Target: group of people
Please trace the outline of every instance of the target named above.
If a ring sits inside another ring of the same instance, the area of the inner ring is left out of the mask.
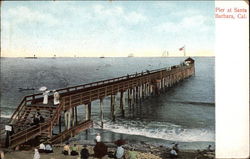
[[[53,153],[53,149],[51,144],[48,142],[44,143],[41,143],[39,146],[39,150],[38,148],[39,153]]]
[[[62,153],[65,155],[77,156],[80,154],[77,152],[80,152],[80,153],[81,159],[88,159],[90,155],[88,150],[86,146],[84,145],[82,149],[81,148],[81,152],[78,145],[75,144],[72,146],[69,145],[69,143],[66,143],[63,148],[63,149]],[[96,146],[95,144],[93,151],[94,149],[94,156],[98,158],[101,158],[108,154],[108,147],[101,141],[101,137],[99,133],[98,132],[95,138]],[[116,144],[117,144],[117,148],[114,154],[109,154],[109,157],[113,158],[122,159],[123,159],[125,155],[125,151],[123,147],[122,146],[123,143],[118,141]],[[131,153],[132,156],[135,154]],[[134,159],[136,158],[132,158],[130,159]]]
[[[108,147],[101,141],[101,137],[99,133],[97,133],[95,140],[96,144],[94,148],[94,156],[100,158],[106,155],[107,155],[107,153],[110,158],[122,159],[125,158],[125,151],[123,147],[121,146],[126,143],[125,142],[124,140],[118,140],[114,143],[118,146],[117,147],[114,153],[115,154],[108,154],[108,151]],[[131,155],[133,155],[132,152]],[[132,157],[131,159],[133,159]]]
[[[53,102],[54,106],[56,106],[60,104],[60,99],[59,101],[60,97],[59,93],[55,90],[51,91],[53,92],[53,96],[54,98]],[[48,104],[48,98],[50,91],[46,89],[43,91],[43,104]]]
[[[38,149],[36,148],[33,150],[35,151],[33,159],[40,159],[40,153],[53,153],[53,149],[51,144],[48,142],[44,143],[42,143],[40,144]]]
[[[72,146],[68,145],[70,144],[68,143],[67,142],[63,148],[63,152],[61,152],[65,155],[68,155],[75,156],[79,155],[78,151],[79,149],[77,145],[75,144]]]
[[[64,147],[63,148],[62,154],[63,153],[65,155],[77,156],[79,155],[78,150],[79,152],[79,148],[75,143],[73,146],[69,146],[69,143],[66,143]],[[89,152],[87,148],[85,147],[87,146],[83,146],[83,147],[80,153],[81,159],[88,159],[89,155]]]
[[[95,140],[96,144],[93,149],[94,151],[94,157],[101,158],[107,155],[111,158],[121,159],[125,159],[125,149],[121,146],[125,144],[125,140],[118,140],[114,143],[118,146],[117,147],[114,153],[110,154],[110,151],[108,154],[108,147],[101,141],[101,137],[99,133],[96,134]],[[90,155],[86,145],[83,145],[82,149],[80,151],[80,147],[75,144],[72,147],[68,142],[64,145],[63,149],[62,154],[66,155],[75,156],[80,156],[80,159],[88,159]],[[46,141],[46,144],[42,143],[39,145],[39,149],[35,149],[34,159],[40,159],[40,154],[38,153],[53,153],[53,149],[50,143]],[[169,154],[170,158],[177,158],[179,154],[179,150],[178,145],[177,143],[173,143],[170,148]],[[130,159],[136,159],[137,155],[136,151],[127,151],[127,158]],[[207,151],[212,151],[211,145],[209,145],[207,149]]]
[[[37,114],[33,114],[33,123],[32,121],[31,126],[36,125],[38,125],[40,123],[46,122],[45,121],[44,117],[40,114],[40,112],[35,113]]]

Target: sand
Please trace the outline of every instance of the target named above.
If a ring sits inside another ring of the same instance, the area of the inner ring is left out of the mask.
[[[145,145],[147,144],[139,145],[127,145],[127,144],[123,146],[125,150],[125,158],[127,158],[127,154],[133,147],[133,150],[137,152],[137,158],[140,159],[166,159],[170,158],[169,155],[169,148],[168,148],[161,146]],[[178,158],[189,159],[210,159],[215,158],[215,154],[213,150],[213,152],[209,152],[202,150],[199,151],[195,150],[180,150],[178,154]],[[41,158],[39,159],[80,159],[80,156],[65,156],[61,153],[63,148],[62,149],[62,145],[54,145],[53,150],[54,148],[54,153],[48,154],[40,153]],[[26,151],[10,151],[5,153],[5,159],[33,159],[34,154],[34,150],[28,150]],[[97,159],[92,155],[94,154],[93,150],[94,146],[92,145],[88,145],[87,148],[89,150],[91,157],[90,155],[89,159]],[[109,153],[114,153],[116,148],[115,147],[115,146],[111,144],[107,144]],[[101,159],[109,159],[108,154]],[[81,150],[82,146],[78,145],[79,146],[79,150]]]

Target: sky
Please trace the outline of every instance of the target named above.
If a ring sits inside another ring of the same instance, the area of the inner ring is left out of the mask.
[[[169,53],[169,56],[183,56],[184,52],[178,50],[185,45],[185,51],[187,56],[214,56],[215,31],[214,12],[214,1],[208,1],[203,2],[193,1],[119,1],[96,1],[92,2],[82,1],[37,1],[17,2],[6,1],[2,2],[1,15],[1,57],[24,57],[36,55],[38,57],[51,57],[55,55],[58,57],[98,57],[103,56],[122,57],[126,57],[130,54],[139,57],[162,56],[164,51]]]

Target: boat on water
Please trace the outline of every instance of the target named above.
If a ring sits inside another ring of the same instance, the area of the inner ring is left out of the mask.
[[[132,53],[127,56],[129,57],[134,57],[133,53]]]
[[[34,88],[30,88],[26,87],[28,88],[19,88],[19,92],[25,91],[36,90]]]
[[[37,59],[37,58],[34,54],[33,58],[32,56],[30,57],[25,57],[25,59]]]
[[[100,58],[106,58],[104,56],[100,56]]]

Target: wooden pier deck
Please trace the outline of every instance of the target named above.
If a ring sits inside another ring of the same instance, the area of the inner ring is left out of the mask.
[[[56,90],[60,95],[60,104],[56,106],[53,105],[53,94],[49,94],[49,103],[45,105],[42,103],[43,99],[42,93],[25,96],[20,103],[10,119],[9,124],[14,129],[13,133],[8,134],[5,145],[11,148],[15,148],[16,146],[24,144],[35,138],[39,139],[46,138],[53,143],[60,143],[82,131],[86,130],[93,126],[93,122],[91,119],[91,103],[96,100],[100,100],[100,126],[103,127],[103,98],[110,96],[110,116],[113,121],[115,120],[115,105],[119,104],[120,109],[124,118],[125,114],[124,108],[125,106],[125,95],[126,95],[128,102],[127,101],[129,107],[133,106],[134,104],[143,100],[148,96],[155,95],[159,95],[167,89],[177,83],[191,76],[195,73],[194,60],[188,57],[182,64],[160,69],[143,72],[110,79],[61,89]],[[31,126],[32,118],[38,111],[45,119],[45,121],[36,125]],[[85,117],[80,119],[79,117],[78,107],[83,107],[85,111]],[[116,99],[119,94],[121,100],[116,104]],[[55,129],[57,129],[57,134],[54,134]]]

